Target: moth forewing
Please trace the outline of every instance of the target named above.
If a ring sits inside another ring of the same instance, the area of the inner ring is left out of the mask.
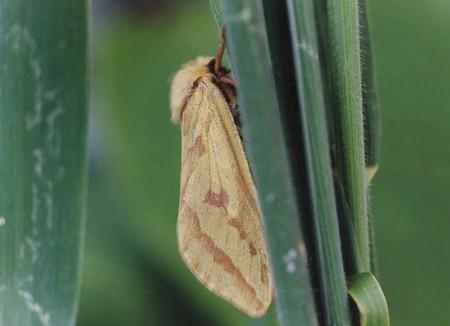
[[[198,279],[210,290],[230,302],[250,316],[257,317],[264,315],[273,298],[273,286],[269,261],[265,243],[256,192],[239,133],[232,114],[230,104],[235,103],[234,93],[229,91],[229,86],[221,83],[211,66],[212,58],[199,57],[183,66],[173,79],[171,105],[173,122],[181,122],[182,138],[182,158],[180,196],[177,230],[179,249],[184,261]]]

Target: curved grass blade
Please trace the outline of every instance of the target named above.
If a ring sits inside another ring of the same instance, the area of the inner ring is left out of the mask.
[[[351,277],[348,281],[349,293],[356,304],[358,308],[360,325],[365,326],[389,326],[390,324],[388,308],[386,300],[380,285],[375,277],[372,273],[365,272]]]

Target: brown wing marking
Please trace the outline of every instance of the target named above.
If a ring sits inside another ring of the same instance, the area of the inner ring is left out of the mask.
[[[203,203],[207,203],[216,207],[225,209],[226,212],[226,210],[229,202],[228,195],[225,190],[222,187],[220,192],[216,193],[211,190],[208,191],[203,202]]]
[[[192,222],[191,226],[196,238],[203,244],[205,249],[214,257],[214,262],[222,266],[225,271],[232,275],[234,275],[236,280],[242,288],[251,293],[253,298],[257,298],[257,294],[255,290],[246,280],[239,269],[235,266],[233,262],[227,254],[222,250],[216,246],[214,240],[207,234],[202,231],[200,222],[198,217],[194,211],[193,211],[186,205],[184,207],[186,216],[189,216]],[[262,309],[263,305],[260,301],[256,300],[257,301],[258,309]]]

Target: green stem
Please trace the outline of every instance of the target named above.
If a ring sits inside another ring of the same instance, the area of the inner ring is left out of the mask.
[[[372,52],[372,45],[370,31],[370,25],[368,11],[368,5],[366,1],[360,1],[360,8],[361,43],[362,62],[362,79],[364,87],[363,90],[363,100],[364,120],[366,167],[366,172],[368,179],[372,178],[378,168],[380,155],[381,127],[379,102],[377,89],[373,55]],[[370,208],[368,216],[369,220],[370,245],[371,253],[371,269],[373,273],[377,274],[376,251],[374,224]],[[370,184],[370,180],[368,180],[368,185]]]
[[[370,270],[370,262],[369,237],[367,213],[367,190],[365,178],[365,165],[361,76],[358,12],[358,2],[354,0],[346,1],[328,0],[329,24],[329,35],[331,39],[332,65],[334,79],[333,86],[333,91],[335,103],[335,120],[337,167],[340,179],[343,184],[345,205],[348,205],[349,221],[355,233],[355,243],[349,247],[352,251],[351,264],[351,273],[359,273]]]
[[[359,6],[360,15],[361,45],[362,75],[362,81],[364,86],[362,95],[363,99],[365,142],[366,162],[366,166],[371,167],[377,166],[379,162],[380,152],[380,148],[381,128],[379,102],[376,84],[376,80],[372,47],[368,10],[366,1],[360,1]]]

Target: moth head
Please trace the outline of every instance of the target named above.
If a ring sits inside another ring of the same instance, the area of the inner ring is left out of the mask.
[[[196,59],[188,62],[177,72],[172,81],[171,90],[171,100],[170,98],[171,116],[172,122],[176,123],[180,123],[181,119],[181,115],[187,100],[191,94],[194,84],[200,77],[204,76],[210,72],[208,65],[213,58],[209,57],[199,57]]]

